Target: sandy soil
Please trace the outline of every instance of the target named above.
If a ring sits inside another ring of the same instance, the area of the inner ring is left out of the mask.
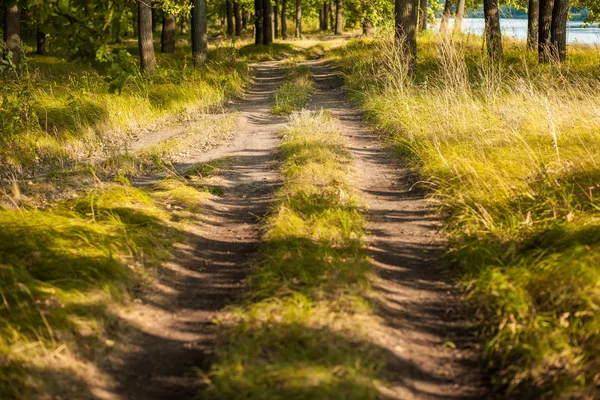
[[[199,162],[224,161],[224,170],[218,178],[218,184],[224,191],[224,195],[211,197],[204,208],[200,219],[187,230],[188,243],[175,246],[172,261],[162,267],[161,273],[152,286],[141,290],[134,306],[122,315],[123,321],[135,331],[136,345],[120,357],[115,356],[107,372],[117,383],[113,389],[103,391],[99,398],[130,400],[185,399],[194,396],[202,384],[194,367],[209,368],[211,361],[211,345],[214,333],[213,319],[217,311],[222,310],[240,294],[252,255],[259,239],[258,222],[267,212],[274,191],[279,184],[273,158],[278,141],[277,135],[286,121],[268,114],[274,91],[281,83],[284,73],[274,62],[259,63],[253,67],[256,75],[255,83],[244,98],[230,106],[240,114],[239,128],[229,145],[189,158],[175,167],[181,171]],[[148,177],[147,181],[141,180],[136,184],[150,183],[159,177]]]

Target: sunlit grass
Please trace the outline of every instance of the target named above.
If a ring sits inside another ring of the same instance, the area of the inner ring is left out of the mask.
[[[269,110],[276,115],[289,114],[295,111],[301,110],[308,102],[315,88],[311,73],[307,66],[294,64],[289,67],[284,81],[280,87],[275,91],[274,103]]]
[[[462,275],[467,297],[477,306],[481,333],[496,388],[526,398],[548,397],[567,398],[594,396],[599,381],[600,327],[599,213],[600,177],[600,127],[597,70],[598,56],[594,50],[576,47],[570,51],[570,61],[563,65],[537,65],[535,55],[525,52],[524,43],[508,42],[506,46],[506,62],[493,66],[481,59],[480,38],[460,37],[449,42],[426,35],[420,42],[417,74],[414,80],[408,77],[403,59],[388,39],[374,42],[356,42],[339,52],[337,61],[345,70],[347,84],[370,118],[390,134],[390,141],[421,175],[437,201],[447,222],[446,231],[450,240],[447,257]]]
[[[98,180],[99,170],[86,169],[70,172],[58,187],[53,177],[33,182],[3,195],[2,202],[10,206],[0,208],[0,341],[0,397],[15,399],[37,398],[48,391],[57,390],[56,395],[73,390],[69,385],[82,385],[86,378],[78,375],[82,368],[91,371],[101,364],[107,352],[124,333],[120,327],[117,310],[131,301],[131,292],[148,275],[170,257],[172,243],[185,240],[184,222],[200,214],[203,202],[209,195],[207,188],[193,178],[198,174],[192,171],[185,177],[167,178],[146,189],[133,188],[125,177],[118,175],[113,183]],[[50,203],[46,200],[55,195],[58,199]]]
[[[204,396],[211,399],[233,399],[246,398],[277,399],[288,396],[298,399],[374,399],[379,397],[375,382],[386,358],[382,350],[368,341],[367,328],[374,325],[369,306],[362,296],[368,287],[367,275],[370,268],[361,243],[365,225],[351,179],[350,157],[334,119],[327,114],[303,112],[292,116],[291,126],[284,130],[280,150],[284,180],[271,215],[265,223],[265,241],[260,250],[256,268],[249,278],[247,296],[242,305],[232,309],[220,317],[221,340],[217,349],[218,358],[207,378],[210,385]]]

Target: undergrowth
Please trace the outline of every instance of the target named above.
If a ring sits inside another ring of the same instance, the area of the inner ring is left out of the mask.
[[[504,62],[493,65],[481,57],[481,39],[476,37],[438,38],[423,36],[420,40],[416,77],[409,77],[402,57],[390,39],[355,42],[336,53],[337,62],[345,70],[347,85],[373,122],[390,134],[390,141],[421,175],[423,183],[430,187],[444,217],[449,241],[447,257],[461,277],[466,296],[477,308],[480,321],[479,332],[483,340],[493,383],[497,391],[514,398],[596,398],[600,382],[600,169],[600,122],[597,111],[599,107],[598,57],[592,48],[572,47],[567,62],[562,65],[538,65],[535,55],[526,52],[524,42],[506,42]]]
[[[206,378],[209,386],[203,396],[212,399],[280,399],[288,397],[298,399],[377,399],[378,395],[375,382],[385,360],[383,351],[368,340],[367,333],[372,317],[363,295],[368,286],[367,276],[370,267],[361,243],[365,225],[350,177],[350,157],[334,119],[329,114],[304,112],[292,114],[292,123],[284,131],[279,153],[282,160],[281,171],[285,179],[271,214],[265,222],[265,233],[255,268],[249,277],[246,298],[240,306],[231,309],[219,319],[221,341],[217,347],[217,360]]]

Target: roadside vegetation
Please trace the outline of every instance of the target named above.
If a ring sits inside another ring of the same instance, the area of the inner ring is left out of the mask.
[[[419,56],[413,78],[399,48],[388,38],[355,42],[336,52],[335,61],[344,70],[349,91],[376,125],[389,134],[390,145],[422,175],[419,184],[428,187],[446,222],[445,231],[449,240],[447,259],[460,276],[465,295],[476,307],[479,320],[478,331],[483,342],[493,383],[498,392],[521,398],[594,398],[600,383],[600,312],[600,176],[599,172],[600,142],[598,55],[586,48],[571,48],[568,61],[561,64],[538,64],[536,55],[524,51],[524,43],[514,42],[505,43],[505,61],[491,63],[481,55],[481,38],[458,36],[447,38],[424,35],[419,42]]]
[[[350,156],[335,120],[329,114],[303,111],[292,114],[290,125],[283,132],[279,153],[284,184],[277,194],[271,214],[265,222],[264,242],[261,246],[254,269],[248,280],[247,293],[243,302],[222,315],[218,321],[221,339],[217,346],[217,360],[206,377],[208,388],[204,394],[208,399],[280,399],[284,397],[331,399],[378,399],[376,382],[385,361],[385,353],[368,339],[368,332],[377,323],[364,296],[367,290],[370,267],[361,242],[365,227],[365,223],[351,178]]]

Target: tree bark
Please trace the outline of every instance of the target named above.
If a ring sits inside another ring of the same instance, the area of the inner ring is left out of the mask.
[[[163,27],[161,37],[161,53],[173,54],[175,53],[176,25],[175,17],[170,14],[163,17]]]
[[[374,27],[370,19],[366,18],[365,19],[362,24],[363,30],[363,35],[366,37],[372,37],[374,33]]]
[[[156,62],[154,50],[152,26],[152,9],[150,0],[138,0],[138,39],[140,58],[140,67],[142,72],[148,75],[150,75],[154,73],[156,69]]]
[[[336,0],[336,17],[335,34],[338,35],[344,34],[343,33],[344,28],[343,23],[343,0]]]
[[[234,33],[233,11],[233,5],[231,0],[226,0],[226,9],[227,29],[227,35],[231,37]]]
[[[417,10],[419,7],[419,0],[395,0],[395,38],[397,43],[402,49],[407,60],[408,68],[411,73],[414,72],[417,51],[416,36],[417,14]]]
[[[452,8],[452,0],[445,0],[445,3],[440,24],[440,34],[444,35],[447,34],[449,25],[451,6]]]
[[[462,33],[462,27],[464,15],[465,4],[465,0],[458,0],[457,8],[457,12],[455,18],[453,30],[453,33],[457,34],[458,33]]]
[[[262,44],[263,38],[264,33],[263,32],[264,27],[263,24],[263,0],[255,0],[255,17],[254,15],[255,21],[255,44],[258,45]]]
[[[273,42],[273,10],[271,0],[262,0],[263,2],[263,45],[270,46]]]
[[[46,33],[42,32],[38,26],[37,33],[37,39],[36,54],[41,55],[45,55],[46,53]]]
[[[566,59],[566,45],[567,31],[566,27],[567,23],[569,7],[569,0],[555,0],[553,9],[551,25],[551,56],[554,61],[561,62]]]
[[[540,10],[540,0],[529,0],[528,5],[528,19],[527,42],[527,50],[533,50],[537,49],[538,39],[539,16]]]
[[[503,53],[502,46],[501,33],[499,19],[498,0],[484,0],[485,31],[485,35],[486,47],[488,55],[491,59],[497,59],[501,58]]]
[[[10,61],[17,67],[21,60],[21,31],[20,27],[21,23],[20,18],[20,10],[16,1],[9,1],[5,8],[4,41],[6,45],[6,50],[12,55]]]
[[[280,17],[279,10],[279,0],[275,0],[274,2],[273,15],[273,23],[274,21],[273,28],[273,33],[275,38],[278,39],[280,35],[279,34],[279,15]]]
[[[324,21],[326,18],[325,13],[324,6],[321,6],[319,9],[319,30],[321,31],[325,30],[324,27]]]
[[[242,30],[246,30],[248,25],[249,14],[247,10],[243,9],[242,10]]]
[[[301,38],[302,34],[302,0],[296,0],[296,20],[295,18],[296,26],[296,30],[295,34],[296,38]]]
[[[287,0],[282,0],[281,17],[281,30],[282,40],[286,40],[288,36],[287,31]]]
[[[547,62],[549,59],[549,52],[551,29],[552,12],[554,4],[554,0],[539,0],[539,14],[538,37],[538,56],[539,62]]]
[[[242,34],[242,22],[241,9],[239,4],[237,1],[233,3],[234,10],[235,24],[235,36],[241,36]]]
[[[192,49],[193,63],[196,67],[206,63],[208,56],[207,20],[207,9],[206,0],[192,0],[193,6],[191,14],[192,20]]]
[[[427,29],[428,7],[428,0],[420,0],[419,24],[419,30],[422,31],[426,31]]]

